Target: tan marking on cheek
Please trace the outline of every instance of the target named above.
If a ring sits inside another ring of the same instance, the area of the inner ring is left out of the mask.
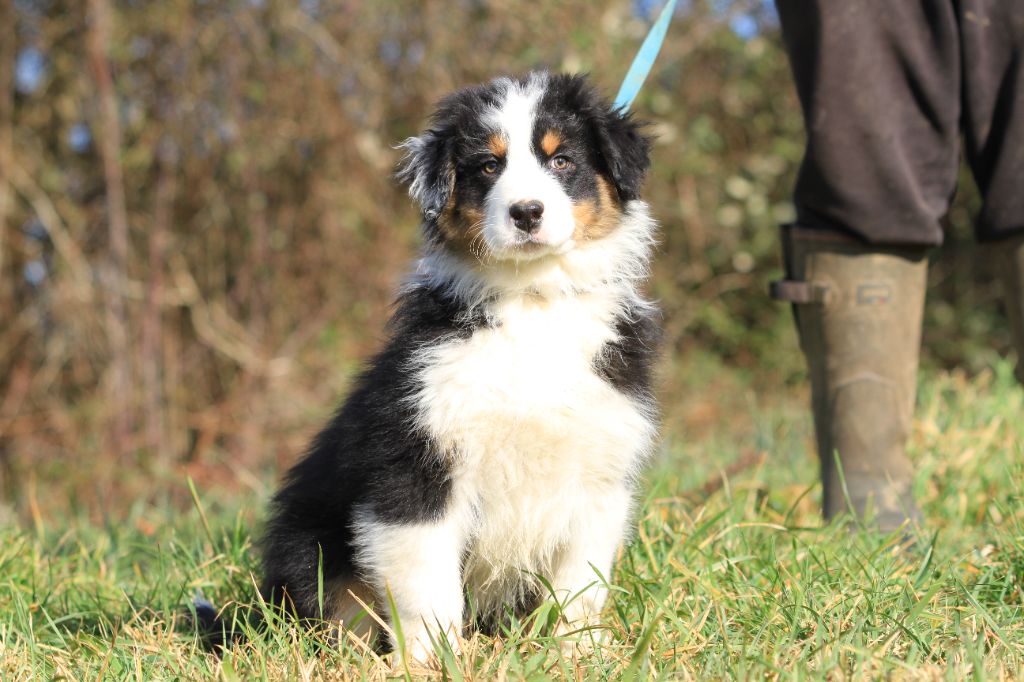
[[[507,154],[508,148],[507,142],[502,135],[495,133],[488,140],[488,148],[495,157],[502,158]]]
[[[540,146],[542,150],[546,155],[551,156],[554,154],[562,143],[562,139],[556,131],[552,130],[547,130],[541,140]]]
[[[597,202],[589,199],[580,203],[574,203],[572,207],[572,212],[575,225],[573,235],[574,240],[578,241],[585,240],[591,225],[596,222],[597,210]]]
[[[453,195],[437,219],[437,225],[446,246],[454,253],[462,257],[483,260],[485,244],[482,238],[482,224],[484,217],[483,212],[475,207],[457,205]]]
[[[620,224],[622,214],[614,195],[613,190],[607,181],[603,176],[597,175],[597,182],[598,198],[594,200],[588,200],[574,205],[573,212],[575,223],[573,239],[577,241],[591,241],[603,238],[616,229]]]

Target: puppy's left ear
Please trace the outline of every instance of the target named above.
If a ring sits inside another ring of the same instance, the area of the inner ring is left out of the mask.
[[[595,119],[595,132],[600,150],[608,171],[619,195],[620,200],[624,202],[637,199],[646,174],[650,166],[651,139],[641,133],[641,124],[632,118],[629,113],[615,108],[603,108]]]
[[[440,214],[449,200],[455,184],[455,170],[452,152],[452,138],[453,130],[448,126],[438,126],[425,131],[421,136],[409,138],[399,146],[407,152],[397,168],[396,176],[399,181],[407,185],[410,196],[419,204],[425,218],[429,221],[435,220]]]

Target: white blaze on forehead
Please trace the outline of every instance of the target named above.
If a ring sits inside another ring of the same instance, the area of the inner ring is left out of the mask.
[[[509,81],[501,104],[490,112],[486,120],[507,142],[507,150],[504,169],[488,195],[484,235],[493,253],[500,255],[510,254],[527,240],[525,234],[515,226],[509,214],[509,208],[514,202],[536,200],[543,203],[544,210],[540,227],[532,236],[532,241],[556,250],[571,248],[571,238],[575,227],[571,200],[553,174],[536,155],[533,146],[538,106],[548,80],[542,77],[532,77],[524,84]]]
[[[511,164],[514,160],[521,162],[536,161],[532,149],[532,141],[536,107],[542,94],[542,84],[531,80],[524,86],[512,83],[506,91],[505,98],[500,107],[492,111],[488,120],[506,140],[508,144],[507,161]]]

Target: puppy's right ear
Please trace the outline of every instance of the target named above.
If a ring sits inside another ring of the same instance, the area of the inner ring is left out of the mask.
[[[452,140],[453,130],[446,125],[429,129],[419,136],[409,138],[399,146],[407,152],[397,168],[396,176],[400,182],[407,185],[410,196],[419,204],[425,218],[431,221],[438,217],[448,202],[454,189],[455,171],[452,148]]]

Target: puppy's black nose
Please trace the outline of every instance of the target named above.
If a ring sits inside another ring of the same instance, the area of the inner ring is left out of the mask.
[[[529,201],[522,201],[514,203],[509,207],[509,214],[517,228],[527,232],[534,232],[539,226],[543,212],[544,206],[542,202],[535,200]]]

